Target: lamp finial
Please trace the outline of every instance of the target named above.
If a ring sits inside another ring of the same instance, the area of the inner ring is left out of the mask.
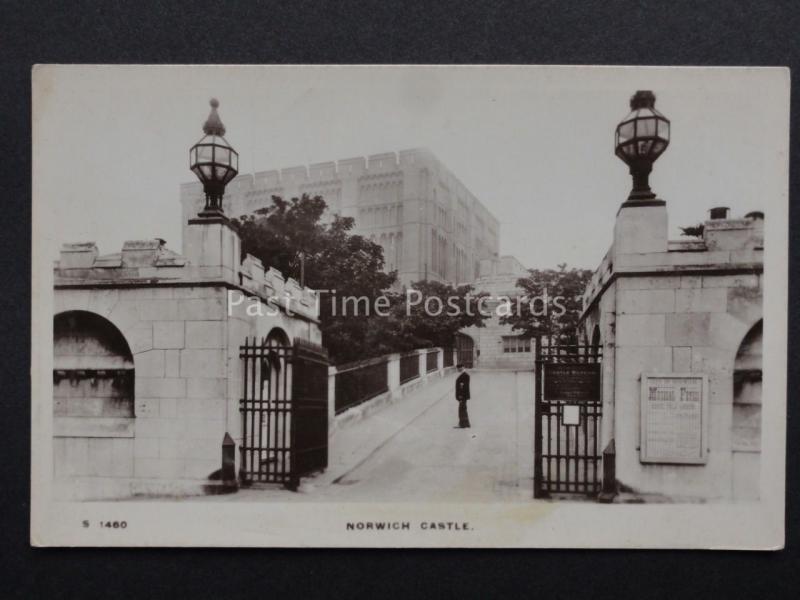
[[[631,110],[634,110],[642,108],[654,108],[656,98],[653,92],[649,90],[639,90],[630,98],[630,106]]]
[[[226,131],[225,127],[220,118],[217,109],[219,106],[219,101],[215,98],[211,98],[209,103],[211,107],[211,111],[203,126],[203,130],[206,135],[224,136]]]

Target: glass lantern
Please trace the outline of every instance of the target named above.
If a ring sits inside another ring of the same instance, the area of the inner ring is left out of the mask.
[[[200,216],[219,215],[223,214],[222,201],[226,185],[238,174],[238,154],[230,145],[224,137],[226,130],[217,112],[219,103],[215,98],[210,101],[211,112],[203,127],[205,135],[201,140],[190,149],[190,168],[203,184],[206,200],[204,209]]]
[[[670,121],[654,108],[656,96],[650,91],[637,91],[630,101],[631,111],[616,128],[615,143],[615,154],[629,166],[633,181],[633,188],[627,201],[653,200],[656,196],[649,187],[649,175],[652,169],[652,165],[668,146],[670,137]]]

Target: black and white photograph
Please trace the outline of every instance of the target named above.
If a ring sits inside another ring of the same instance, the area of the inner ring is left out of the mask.
[[[31,544],[41,546],[559,547],[777,549],[784,545],[789,133],[789,70],[776,68],[456,66],[218,66],[36,65],[33,80],[33,220]]]

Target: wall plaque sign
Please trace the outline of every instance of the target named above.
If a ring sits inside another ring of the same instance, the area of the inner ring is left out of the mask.
[[[581,419],[580,406],[576,404],[566,404],[562,406],[561,421],[563,425],[575,426],[580,425]]]
[[[567,363],[544,363],[544,398],[548,400],[570,400],[574,401],[589,400],[595,401],[600,399],[600,363],[571,364]]]
[[[646,374],[642,376],[641,405],[641,428],[640,461],[649,463],[705,464],[707,457],[708,407],[708,384],[706,375],[690,374]]]

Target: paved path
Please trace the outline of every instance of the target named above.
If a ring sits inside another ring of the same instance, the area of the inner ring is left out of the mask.
[[[466,429],[454,428],[458,421],[453,389],[455,379],[452,375],[429,384],[336,433],[328,471],[305,481],[299,494],[274,486],[257,489],[240,489],[236,494],[187,498],[192,501],[255,502],[293,500],[303,502],[485,502],[524,501],[532,499],[533,443],[533,372],[472,371],[469,411],[472,428]]]
[[[454,427],[457,423],[457,404],[449,387],[423,411],[402,427],[380,447],[329,485],[315,489],[309,495],[332,501],[390,502],[395,501],[450,502],[518,501],[532,497],[532,433],[533,373],[475,371],[471,377],[472,400],[468,403],[472,429],[459,429]],[[369,427],[369,420],[384,418],[379,413],[354,427]]]

